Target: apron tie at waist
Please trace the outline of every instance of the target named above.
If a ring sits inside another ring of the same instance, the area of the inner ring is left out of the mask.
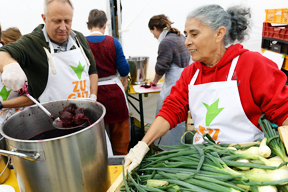
[[[100,82],[114,79],[114,78],[118,77],[116,73],[115,75],[108,76],[106,77],[98,78],[98,82]]]

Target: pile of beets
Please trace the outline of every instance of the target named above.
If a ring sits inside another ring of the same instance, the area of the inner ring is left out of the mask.
[[[84,108],[77,108],[75,103],[70,103],[68,106],[64,107],[63,111],[59,111],[59,117],[62,122],[62,127],[64,128],[68,128],[77,126],[82,124],[86,122],[87,120],[89,123],[89,119],[85,116],[84,112]]]

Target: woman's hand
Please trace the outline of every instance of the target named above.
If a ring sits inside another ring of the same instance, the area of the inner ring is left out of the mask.
[[[128,83],[127,76],[125,77],[121,77],[120,80],[124,88],[124,91],[126,91],[128,86]]]

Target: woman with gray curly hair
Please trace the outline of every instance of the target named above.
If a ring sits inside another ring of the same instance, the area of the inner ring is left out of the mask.
[[[259,125],[258,120],[264,112],[268,120],[279,125],[288,125],[288,87],[285,86],[286,80],[285,74],[279,70],[276,64],[259,53],[250,51],[246,49],[240,44],[248,35],[251,14],[250,9],[237,6],[230,8],[226,11],[218,5],[206,5],[195,10],[188,15],[185,26],[186,46],[195,62],[185,68],[175,86],[172,87],[170,95],[165,100],[162,108],[143,139],[131,150],[125,158],[125,165],[132,163],[128,169],[133,170],[141,161],[148,150],[148,145],[181,122],[187,120],[187,112],[190,109],[196,130],[193,140],[193,144],[198,144],[203,142],[203,135],[207,133],[218,143],[236,143],[251,142],[257,139],[262,139],[264,135]]]

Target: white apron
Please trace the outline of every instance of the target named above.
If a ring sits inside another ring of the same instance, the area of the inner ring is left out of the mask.
[[[160,109],[162,108],[163,102],[168,95],[170,94],[171,88],[175,85],[177,80],[179,79],[184,68],[180,68],[180,67],[174,64],[172,64],[169,70],[165,75],[165,80],[162,88],[158,98],[157,104],[156,115],[158,114]],[[167,145],[180,145],[180,141],[181,137],[185,132],[186,128],[185,126],[185,122],[183,122],[179,124],[178,123],[176,127],[170,130],[164,135],[161,138],[160,144],[159,142],[160,138],[154,141],[155,146],[156,145]],[[158,147],[164,150],[170,150],[172,149],[162,147]]]
[[[12,99],[20,96],[18,92],[19,91],[15,91],[8,89],[10,88],[5,87],[1,81],[0,83],[0,101],[4,101]],[[16,112],[25,108],[23,107],[19,108],[2,108],[0,111],[0,123],[1,125],[3,121],[8,118]]]
[[[227,81],[217,82],[213,82],[204,84],[194,85],[195,82],[199,73],[199,68],[195,73],[188,87],[189,91],[189,106],[194,124],[196,129],[196,133],[193,139],[193,144],[198,144],[203,143],[203,134],[207,133],[215,140],[217,144],[222,143],[235,143],[252,142],[257,139],[262,139],[264,136],[263,132],[258,129],[247,117],[242,107],[238,91],[237,80],[232,80],[233,75],[239,56],[237,56],[232,62],[227,79]]]
[[[44,91],[39,98],[39,102],[46,102],[54,100],[65,99],[85,98],[89,98],[90,94],[90,83],[89,72],[88,74],[90,64],[85,55],[80,44],[80,49],[74,40],[69,36],[69,41],[72,41],[76,49],[58,53],[54,53],[52,42],[49,39],[49,43],[51,55],[48,50],[44,48],[46,52],[49,62],[49,68],[48,81],[46,87]]]
[[[52,43],[49,38],[50,55],[48,50],[44,48],[48,58],[49,62],[49,68],[48,81],[46,87],[44,91],[39,98],[39,102],[45,102],[54,100],[65,99],[89,98],[90,94],[90,83],[89,72],[88,74],[90,64],[79,42],[79,47],[73,39],[69,35],[69,41],[72,41],[76,49],[58,53],[54,53],[54,51]],[[107,147],[108,156],[113,156],[111,144],[106,131],[105,131]]]

